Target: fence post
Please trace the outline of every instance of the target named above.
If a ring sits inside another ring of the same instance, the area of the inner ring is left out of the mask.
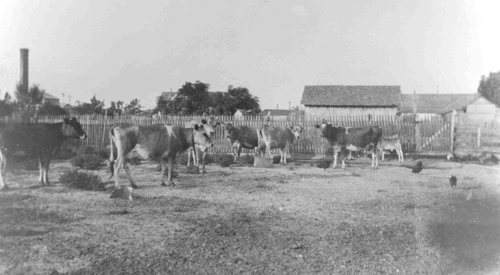
[[[454,152],[455,132],[455,125],[456,121],[455,120],[457,112],[454,109],[451,115],[451,121],[450,138],[450,152],[451,156],[454,156]]]
[[[416,152],[421,152],[423,148],[422,147],[422,140],[421,127],[420,123],[416,120],[414,121],[415,125],[415,136]]]
[[[477,129],[477,148],[480,148],[481,146],[481,129],[479,126]]]

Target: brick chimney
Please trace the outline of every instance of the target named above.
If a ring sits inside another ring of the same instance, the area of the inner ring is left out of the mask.
[[[29,49],[21,48],[20,51],[20,58],[21,56],[20,63],[21,72],[20,79],[20,84],[23,90],[28,91],[29,87]]]

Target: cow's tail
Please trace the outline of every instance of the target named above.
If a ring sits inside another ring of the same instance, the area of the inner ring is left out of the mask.
[[[111,179],[114,175],[114,166],[116,159],[114,152],[115,152],[116,146],[114,138],[114,129],[111,129],[109,134],[110,140],[110,152],[109,167],[111,175],[110,176],[108,180]]]

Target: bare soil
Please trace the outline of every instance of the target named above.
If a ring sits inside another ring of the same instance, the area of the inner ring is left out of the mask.
[[[56,183],[47,187],[38,187],[36,171],[15,170],[7,177],[11,188],[0,193],[0,274],[173,274],[196,273],[219,274],[243,273],[248,274],[310,274],[499,274],[500,265],[500,167],[484,166],[423,159],[424,169],[418,175],[392,161],[386,161],[377,169],[371,169],[368,160],[353,161],[346,169],[322,169],[308,163],[268,168],[207,166],[207,174],[188,174],[185,167],[177,166],[178,175],[175,187],[160,187],[155,164],[148,163],[132,167],[139,189],[133,191],[134,201],[116,200],[108,198],[113,188],[111,181],[106,191],[95,192],[72,189],[57,181],[59,173],[71,168],[67,161],[51,165],[50,178]],[[450,187],[448,179],[452,174],[458,178],[457,188]],[[95,172],[105,181],[109,176],[106,169]],[[122,183],[129,184],[123,174]]]

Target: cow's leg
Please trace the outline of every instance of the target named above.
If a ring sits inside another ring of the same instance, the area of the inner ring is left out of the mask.
[[[4,189],[6,186],[6,168],[7,170],[6,163],[6,157],[0,150],[0,190]]]
[[[47,185],[49,185],[48,175],[50,163],[51,160],[49,156],[48,158],[45,159],[44,164],[44,183]]]
[[[273,155],[272,157],[271,149],[271,145],[270,142],[266,142],[266,154],[268,157],[272,159]]]
[[[400,162],[403,163],[404,161],[404,156],[401,146],[399,148],[400,159],[401,157]]]
[[[239,145],[237,149],[236,162],[239,162],[242,149],[242,148],[241,144],[240,147]]]
[[[165,174],[165,172],[167,169],[167,163],[163,158],[161,159],[160,160],[161,173],[160,180],[160,185],[162,186],[166,186],[164,178]],[[170,172],[169,170],[168,173],[167,177],[170,177]],[[191,152],[188,152],[188,156],[190,153]]]
[[[192,153],[193,149],[194,148],[189,147],[187,152],[188,156],[187,163],[187,167],[191,166],[190,165],[191,160],[191,156],[195,154]],[[194,158],[193,161],[194,163]]]
[[[340,153],[341,155],[341,159],[342,163],[341,168],[344,169],[345,169],[346,164],[345,163],[345,159],[347,158],[347,154],[346,149],[341,149]]]
[[[207,152],[208,149],[206,147],[205,149],[202,153],[202,171],[205,172],[205,159]]]
[[[336,167],[337,163],[338,156],[339,152],[340,151],[338,147],[334,147],[333,150],[334,148],[334,161],[332,167],[332,169]]]
[[[133,177],[132,177],[130,168],[126,162],[125,164],[124,162],[123,167],[130,182],[132,188],[137,189],[138,187],[133,179]]]
[[[168,158],[168,174],[167,179],[170,185],[175,186],[175,184],[172,180],[173,167],[174,157],[170,156]]]
[[[39,182],[42,186],[44,183],[44,165],[42,157],[40,157],[38,158],[39,162]]]

